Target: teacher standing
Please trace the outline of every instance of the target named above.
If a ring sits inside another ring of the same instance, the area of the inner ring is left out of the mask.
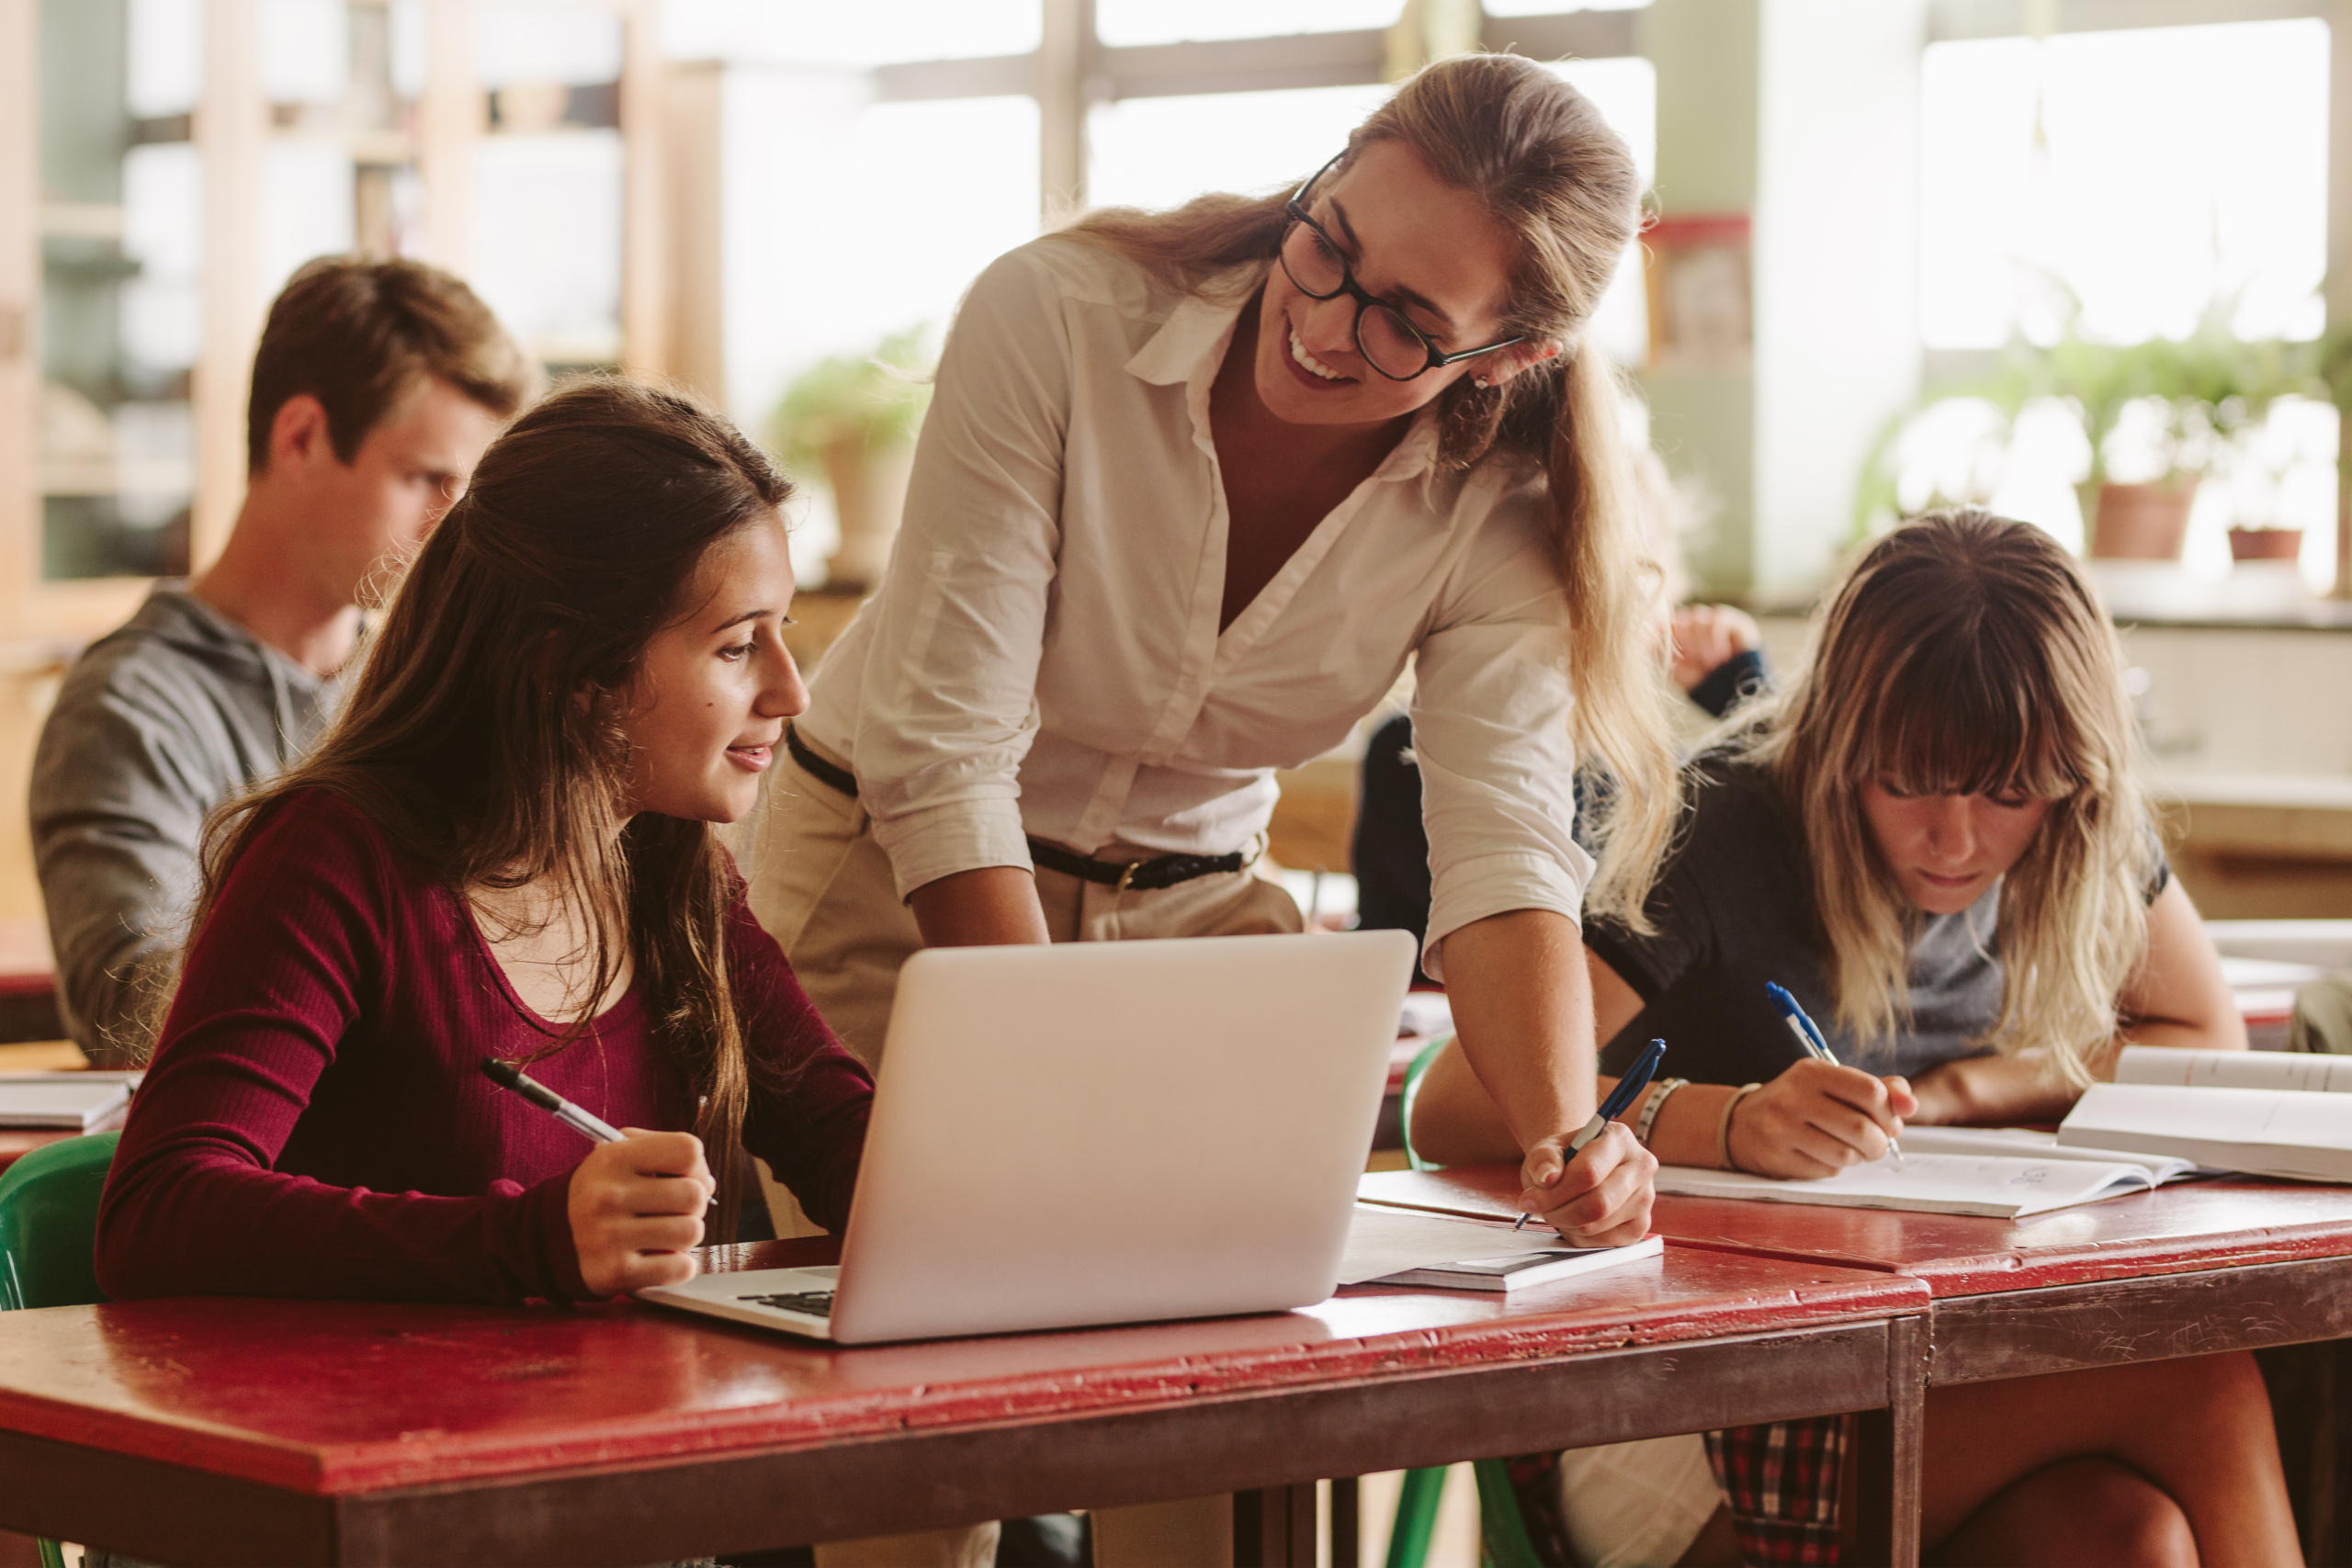
[[[1562,1145],[1593,1112],[1594,1023],[1577,925],[1588,906],[1638,914],[1678,807],[1665,695],[1643,630],[1656,582],[1639,537],[1615,372],[1585,330],[1639,222],[1634,163],[1589,102],[1545,67],[1511,56],[1445,61],[1412,78],[1305,185],[1276,197],[1207,196],[1166,214],[1111,209],[1009,254],[976,281],[946,344],[891,567],[876,595],[822,662],[795,730],[754,882],[753,903],[829,1022],[869,1061],[881,1052],[898,968],[917,947],[1297,930],[1288,897],[1251,873],[1278,791],[1272,774],[1335,746],[1414,663],[1413,718],[1434,882],[1424,966],[1448,984],[1464,1053],[1524,1150],[1529,1205],[1577,1243],[1629,1243],[1646,1230],[1655,1161],[1620,1127],[1567,1161]],[[1570,836],[1579,756],[1620,781],[1599,867]]]

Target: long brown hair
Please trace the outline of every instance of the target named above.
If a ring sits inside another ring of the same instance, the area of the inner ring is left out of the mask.
[[[220,810],[208,825],[198,931],[252,834],[293,794],[324,789],[361,810],[396,851],[424,863],[461,900],[472,887],[513,889],[546,877],[591,937],[594,979],[582,1017],[548,1050],[576,1039],[620,972],[619,935],[645,988],[659,1040],[705,1101],[697,1126],[718,1183],[718,1238],[730,1238],[741,1194],[739,1145],[752,1072],[730,994],[722,931],[737,892],[729,861],[708,823],[628,811],[630,749],[615,715],[649,639],[674,618],[706,550],[738,529],[775,514],[791,486],[723,417],[684,396],[616,378],[575,381],[537,404],[487,450],[464,495],[419,552],[390,605],[340,717],[306,761],[268,786]]]
[[[2147,952],[2146,892],[2157,867],[2120,643],[2089,581],[2075,560],[2040,529],[1971,508],[1924,514],[1879,540],[1830,599],[1805,666],[1781,696],[1735,722],[1755,723],[1743,750],[1766,765],[1803,829],[1840,1020],[1860,1038],[1883,1038],[1908,1016],[1907,960],[1918,920],[1869,834],[1859,793],[1874,777],[1910,794],[2011,794],[2052,801],[2050,811],[2001,885],[1996,941],[2006,979],[2001,1011],[1986,1041],[2005,1052],[2044,1046],[2072,1082],[2087,1082],[2086,1059],[2115,1036],[2120,991]]]
[[[1551,541],[1569,610],[1569,650],[1578,752],[1601,762],[1620,784],[1592,836],[1605,850],[1587,906],[1647,929],[1642,905],[1679,812],[1679,795],[1668,689],[1644,628],[1661,578],[1645,544],[1622,424],[1623,394],[1618,372],[1585,331],[1640,222],[1640,182],[1631,153],[1591,103],[1547,68],[1516,55],[1474,54],[1440,62],[1418,73],[1350,136],[1341,167],[1378,141],[1407,145],[1445,183],[1476,197],[1516,244],[1506,329],[1511,334],[1560,341],[1563,354],[1488,389],[1461,378],[1438,397],[1442,461],[1464,468],[1497,455],[1540,463],[1549,491]],[[1273,257],[1284,231],[1287,192],[1264,197],[1207,195],[1169,213],[1108,209],[1078,221],[1069,232],[1126,254],[1164,284],[1197,291]]]

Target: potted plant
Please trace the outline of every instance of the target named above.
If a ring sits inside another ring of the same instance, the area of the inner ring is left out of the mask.
[[[2090,451],[2089,469],[2079,485],[2088,555],[2098,558],[2178,559],[2199,482],[2265,419],[2276,400],[2292,394],[2326,396],[2336,378],[2324,376],[2329,357],[2325,345],[2238,340],[2228,328],[2235,299],[2217,300],[2188,338],[2119,345],[2092,342],[2069,326],[2058,343],[2044,348],[2015,341],[2005,350],[1999,372],[1983,383],[1932,388],[1881,436],[1867,464],[1859,500],[1863,525],[1894,503],[1894,454],[1901,433],[1925,408],[1951,398],[1978,398],[1996,412],[2001,439],[2028,404],[2045,398],[2064,400],[2073,406]],[[2142,480],[2119,481],[2109,469],[2117,435],[2135,404],[2155,416],[2134,434],[2156,454],[2158,470]],[[2352,368],[2352,349],[2333,355]]]
[[[828,562],[826,587],[836,592],[863,592],[878,581],[888,559],[905,501],[915,437],[930,399],[929,375],[933,364],[925,330],[919,326],[885,337],[869,354],[831,356],[808,368],[786,389],[771,420],[771,443],[789,470],[820,473],[835,502],[841,541]]]

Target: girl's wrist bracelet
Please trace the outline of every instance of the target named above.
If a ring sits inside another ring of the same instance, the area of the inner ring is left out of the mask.
[[[1689,1080],[1676,1077],[1663,1080],[1653,1089],[1640,1112],[1634,1130],[1637,1142],[1645,1147],[1649,1146],[1653,1126],[1666,1100],[1679,1089],[1686,1086]]]
[[[1724,1105],[1717,1131],[1717,1149],[1719,1168],[1728,1170],[1739,1169],[1731,1156],[1729,1140],[1734,1113],[1744,1099],[1762,1087],[1759,1082],[1750,1082],[1736,1089]]]

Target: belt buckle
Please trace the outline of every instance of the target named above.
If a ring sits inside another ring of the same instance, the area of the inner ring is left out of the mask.
[[[1125,864],[1115,885],[1114,892],[1120,896],[1130,890],[1130,885],[1136,874],[1148,863],[1144,861],[1134,861]]]

